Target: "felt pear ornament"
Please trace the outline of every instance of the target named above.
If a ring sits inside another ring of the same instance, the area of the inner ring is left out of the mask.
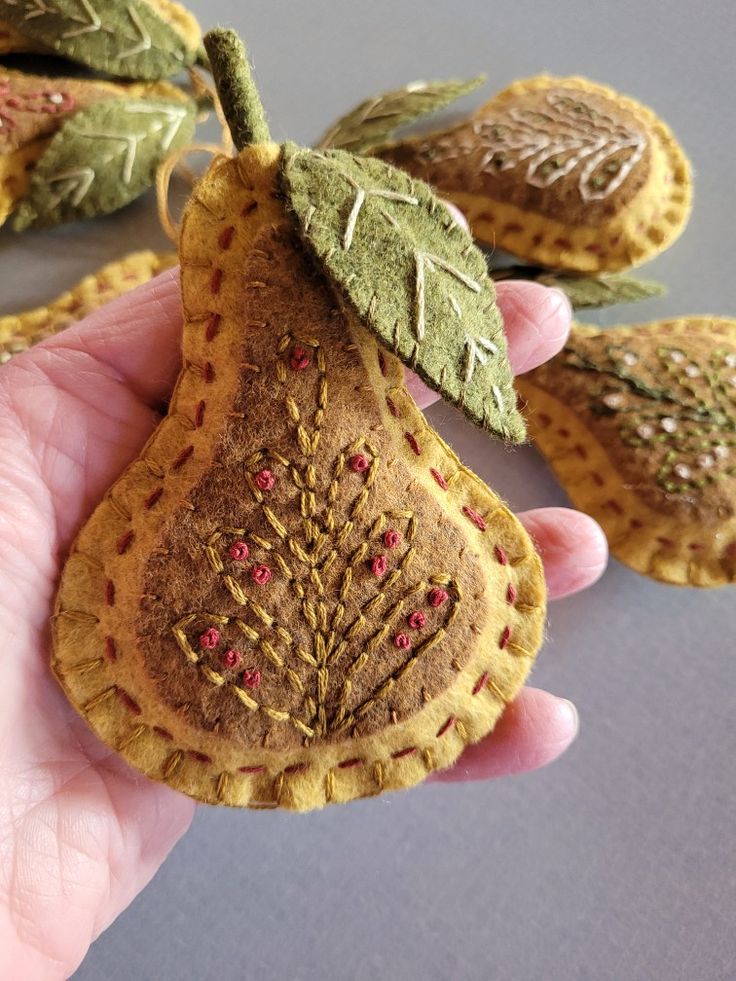
[[[153,184],[158,166],[170,152],[190,141],[196,124],[197,104],[183,90],[168,82],[111,83],[105,81],[37,76],[0,67],[0,225],[14,211],[13,226],[18,231],[33,227],[46,227],[114,211],[134,200]]]
[[[77,322],[115,298],[141,285],[177,263],[177,256],[173,253],[156,253],[150,250],[143,250],[107,264],[46,305],[21,313],[0,317],[0,363],[5,363],[13,356],[56,334],[67,327]]]
[[[521,688],[541,642],[546,600],[539,558],[523,528],[496,495],[458,461],[417,409],[404,387],[402,361],[409,363],[486,428],[518,440],[522,435],[491,283],[473,243],[424,185],[380,162],[272,144],[241,45],[232,31],[213,31],[205,41],[238,156],[216,160],[195,189],[182,221],[180,248],[184,315],[183,366],[166,419],[84,526],[67,560],[55,606],[53,669],[69,698],[101,738],[146,774],[207,803],[305,810],[416,784],[432,771],[453,764],[466,744],[484,737]]]
[[[505,250],[532,264],[586,274],[620,271],[639,264],[667,248],[682,233],[691,209],[692,184],[688,160],[667,126],[648,108],[608,87],[577,77],[559,78],[543,75],[513,83],[474,113],[469,119],[443,131],[369,148],[371,152],[431,184],[464,212],[478,241]]]
[[[736,582],[736,321],[717,317],[688,317],[604,330],[576,325],[565,351],[518,383],[527,402],[530,431],[575,505],[597,519],[606,533],[614,555],[636,571],[665,583],[711,587]]]
[[[0,54],[34,52],[55,54],[114,77],[144,80],[158,80],[176,75],[196,61],[201,51],[201,32],[196,20],[188,10],[173,0],[0,0]]]

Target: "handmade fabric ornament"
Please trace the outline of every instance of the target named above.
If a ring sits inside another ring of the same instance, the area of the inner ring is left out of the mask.
[[[523,527],[493,492],[460,463],[425,420],[406,391],[397,351],[453,396],[458,375],[484,376],[488,406],[474,393],[467,410],[496,431],[521,436],[493,293],[474,245],[425,186],[377,161],[272,144],[240,42],[231,32],[215,31],[205,40],[238,157],[217,159],[195,189],[183,219],[180,247],[184,317],[183,364],[167,416],[138,459],[115,484],[81,532],[68,558],[55,606],[53,667],[68,696],[101,738],[146,774],[207,803],[308,809],[415,784],[488,733],[526,678],[541,641],[545,604],[541,563]],[[434,361],[438,333],[447,347],[444,376]],[[469,336],[467,351],[453,340]]]
[[[148,281],[164,270],[176,264],[177,256],[172,253],[157,253],[146,250],[134,253],[106,265],[97,272],[87,276],[71,289],[48,304],[23,313],[0,317],[0,363],[5,363],[14,355],[57,333],[101,307],[114,298],[127,292]]]
[[[198,104],[181,89],[167,82],[121,84],[101,81],[34,76],[0,67],[0,224],[16,209],[13,226],[16,230],[48,226],[115,211],[139,196],[153,184],[157,167],[171,151],[189,142],[193,136]]]
[[[522,394],[527,400],[530,431],[576,507],[595,517],[606,532],[613,554],[636,571],[669,584],[715,586],[736,581],[736,321],[711,317],[691,317],[627,328],[617,327],[605,330],[576,326],[563,353],[518,381]]]
[[[155,80],[173,76],[194,63],[201,53],[201,33],[194,15],[173,0],[0,0],[0,53],[36,52],[57,54],[96,70],[121,78]]]
[[[391,144],[373,150],[377,155],[429,183],[464,211],[478,240],[549,268],[590,273],[621,270],[639,264],[667,248],[683,230],[691,208],[691,177],[688,161],[666,125],[651,110],[609,88],[577,77],[559,78],[540,76],[512,84],[462,123],[444,131]]]

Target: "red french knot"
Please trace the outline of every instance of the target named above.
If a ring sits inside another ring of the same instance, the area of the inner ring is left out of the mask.
[[[221,233],[218,240],[219,248],[226,251],[231,246],[235,232],[235,226],[227,226]]]
[[[110,635],[105,638],[105,656],[109,661],[113,662],[117,660],[117,652],[114,640]]]
[[[220,641],[220,632],[214,627],[209,627],[199,636],[199,646],[203,649],[212,649],[216,647]]]
[[[466,504],[462,509],[464,513],[480,531],[484,532],[487,526],[485,521],[479,513]]]
[[[386,572],[389,565],[385,556],[380,555],[372,558],[370,565],[372,573],[377,577],[382,577]]]
[[[203,375],[205,383],[209,384],[213,382],[215,377],[215,372],[214,367],[211,362],[206,362],[203,368]]]
[[[125,553],[131,544],[135,536],[135,533],[131,528],[117,540],[116,546],[117,552],[120,556]]]
[[[256,774],[264,772],[267,768],[263,765],[256,765],[254,766],[247,766],[239,767],[237,771],[247,774]]]
[[[242,656],[240,652],[234,649],[230,648],[222,655],[222,662],[224,666],[230,669],[234,669],[239,667],[242,660]]]
[[[397,530],[389,529],[383,533],[383,543],[386,548],[390,549],[394,549],[401,543],[401,535]]]
[[[356,473],[363,473],[368,469],[370,462],[367,456],[363,454],[354,454],[349,461],[349,465],[351,470]]]
[[[386,403],[390,413],[394,418],[398,418],[400,414],[398,409],[395,404],[390,397],[386,396]]]
[[[345,760],[339,763],[338,767],[342,769],[348,769],[358,767],[364,765],[364,760],[359,758],[350,758],[352,759]]]
[[[428,603],[434,608],[438,608],[443,605],[448,598],[448,594],[446,590],[436,587],[431,589],[428,595]]]
[[[148,509],[152,508],[159,500],[163,493],[163,487],[158,487],[145,499],[144,503],[144,507]]]
[[[135,715],[140,715],[142,711],[137,702],[122,688],[118,687],[116,690],[116,694],[125,706]]]
[[[257,669],[248,669],[243,672],[242,678],[242,682],[244,686],[250,689],[254,689],[260,686],[261,682],[261,672]]]
[[[395,635],[393,639],[394,646],[401,650],[408,650],[411,646],[411,640],[407,634],[400,632]]]
[[[430,468],[430,472],[437,483],[444,491],[448,490],[448,484],[443,475],[438,470],[434,468]]]
[[[228,553],[230,557],[233,561],[245,561],[249,555],[249,548],[246,542],[242,541],[236,541],[229,546]]]
[[[415,754],[417,751],[416,747],[412,746],[397,751],[391,754],[391,759],[398,759]]]
[[[189,445],[183,450],[182,450],[172,464],[171,469],[175,471],[181,468],[191,456],[194,451],[194,445]]]
[[[472,690],[472,695],[474,696],[478,695],[485,685],[487,681],[489,676],[488,672],[484,672],[475,684]]]
[[[510,641],[511,633],[511,628],[508,624],[502,632],[501,636],[499,640],[499,649],[505,649]]]
[[[194,421],[195,428],[199,428],[203,425],[206,407],[206,403],[205,400],[201,400],[196,407]]]
[[[379,347],[378,352],[378,360],[379,368],[383,377],[386,377],[387,373],[387,367],[385,357],[382,350]]]
[[[416,438],[412,433],[405,433],[405,437],[409,445],[413,452],[417,455],[421,455],[422,449]]]
[[[293,350],[290,359],[290,365],[293,370],[304,370],[310,366],[312,359],[311,353],[303,345],[296,345]]]
[[[456,719],[454,716],[450,716],[440,728],[436,734],[436,738],[440,738],[444,735],[455,725]]]
[[[262,491],[271,491],[275,485],[276,479],[273,473],[267,469],[263,469],[256,474],[254,479],[257,487]]]
[[[423,612],[415,609],[408,617],[408,622],[410,627],[415,630],[420,630],[426,625],[426,618]]]
[[[269,583],[272,577],[272,573],[268,566],[262,564],[255,567],[251,570],[251,579],[258,585],[265,585]]]
[[[511,583],[509,583],[506,594],[506,602],[512,605],[516,602],[518,594],[515,586]]]
[[[212,294],[216,295],[220,292],[223,276],[223,271],[220,269],[214,269],[211,275],[209,287]]]
[[[500,564],[504,566],[508,564],[508,557],[506,551],[499,545],[494,546],[494,553],[497,560]]]
[[[213,313],[208,319],[206,324],[205,335],[206,341],[211,342],[216,337],[219,330],[220,323],[222,319],[220,313]]]
[[[112,580],[108,579],[105,586],[105,595],[106,601],[108,606],[114,606],[115,602],[115,585]]]

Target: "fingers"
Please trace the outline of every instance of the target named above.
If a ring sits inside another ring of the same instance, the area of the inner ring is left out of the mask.
[[[549,599],[559,599],[573,594],[590,586],[599,579],[605,570],[608,557],[608,545],[603,531],[594,519],[580,512],[567,508],[556,507],[531,510],[517,515],[530,535],[543,561]]]
[[[497,301],[503,317],[508,344],[509,359],[515,374],[521,374],[547,361],[561,350],[565,343],[571,326],[572,310],[568,299],[561,291],[530,282],[516,281],[497,284]],[[423,409],[438,400],[438,395],[426,386],[414,373],[407,371],[407,387],[418,406]]]
[[[532,688],[524,688],[514,702],[509,705],[491,734],[477,744],[467,747],[457,762],[451,769],[434,774],[429,779],[438,782],[453,782],[481,780],[534,770],[546,765],[559,757],[575,739],[579,726],[577,710],[572,703],[547,692]]]
[[[44,343],[45,348],[52,351],[77,352],[104,366],[145,403],[156,406],[168,398],[180,367],[182,316],[178,269],[171,269],[142,286],[114,300],[82,321]]]

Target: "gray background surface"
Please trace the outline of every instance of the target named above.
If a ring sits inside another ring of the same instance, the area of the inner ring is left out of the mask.
[[[577,702],[583,722],[578,742],[560,762],[539,773],[483,785],[432,787],[307,816],[200,809],[194,826],[148,889],[96,944],[76,976],[79,981],[284,978],[311,981],[338,979],[570,981],[731,981],[736,978],[734,831],[736,624],[733,591],[679,591],[648,582],[613,563],[605,578],[586,594],[554,604],[549,617],[549,640],[532,680]],[[606,314],[607,321],[706,312],[736,315],[734,158],[736,154],[733,51],[736,17],[734,2],[598,0],[436,2],[432,0],[300,1],[189,0],[203,24],[228,23],[241,29],[248,41],[275,136],[312,141],[335,116],[370,93],[415,79],[489,72],[490,82],[476,103],[514,78],[539,72],[580,73],[636,95],[668,120],[691,154],[697,175],[696,210],[684,238],[645,271],[669,284],[668,298]],[[162,243],[150,198],[111,220],[17,239],[2,233],[3,311],[41,302],[126,249]],[[432,421],[470,464],[521,509],[566,501],[533,449],[507,454],[445,407],[432,408]]]

